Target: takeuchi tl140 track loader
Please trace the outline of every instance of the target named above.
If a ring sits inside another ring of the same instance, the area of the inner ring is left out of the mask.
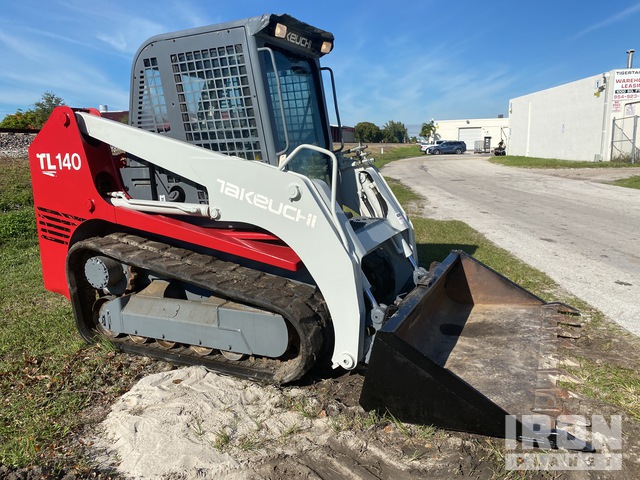
[[[563,413],[546,359],[553,357],[556,324],[565,307],[550,305],[463,253],[454,250],[443,262],[427,270],[419,266],[412,224],[378,170],[360,147],[350,152],[333,146],[323,83],[331,84],[333,109],[339,121],[332,70],[320,67],[319,58],[333,50],[334,35],[284,15],[265,15],[244,20],[152,37],[136,52],[131,79],[130,126],[103,118],[95,109],[57,108],[30,147],[30,163],[45,287],[70,298],[79,332],[88,342],[107,336],[120,350],[269,382],[294,382],[319,363],[350,371],[361,365],[366,373],[360,401],[364,408],[390,413],[400,420],[554,446],[559,433],[549,422],[541,429],[521,421],[521,416],[539,414],[554,418]]]

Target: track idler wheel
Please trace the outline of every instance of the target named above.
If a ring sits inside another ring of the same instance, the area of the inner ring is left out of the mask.
[[[220,350],[220,352],[227,360],[234,361],[239,361],[244,359],[245,355],[241,353],[238,353],[224,350]]]
[[[160,339],[156,339],[156,342],[162,349],[169,350],[176,347],[177,343],[175,342]]]
[[[213,348],[205,347],[201,346],[191,345],[190,348],[196,355],[201,356],[205,356],[209,355],[213,352]]]
[[[128,335],[128,337],[133,343],[141,345],[149,342],[149,338],[147,337],[136,335]]]

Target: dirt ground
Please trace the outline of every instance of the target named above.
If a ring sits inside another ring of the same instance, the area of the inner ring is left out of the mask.
[[[505,471],[505,456],[514,452],[505,448],[504,440],[404,424],[390,417],[365,412],[357,405],[363,378],[362,372],[343,374],[330,379],[308,378],[296,385],[279,388],[217,375],[198,367],[178,368],[165,364],[158,371],[142,380],[108,409],[92,412],[94,421],[76,441],[84,445],[85,452],[100,472],[111,472],[112,477],[174,479],[216,478],[268,480],[301,479],[360,479],[495,478],[640,479],[640,423],[626,412],[602,400],[593,399],[579,393],[579,386],[566,383],[565,407],[570,413],[584,416],[601,415],[607,419],[622,414],[623,447],[611,453],[622,453],[622,471]],[[582,327],[573,329],[581,338],[559,340],[560,361],[571,366],[581,362],[635,369],[640,359],[640,341],[623,333],[608,322],[584,317]],[[586,459],[589,454],[577,454]]]
[[[153,375],[142,381],[116,403],[107,418],[82,441],[90,446],[90,452],[102,471],[117,471],[126,478],[172,478],[284,479],[392,479],[469,477],[474,478],[501,478],[496,460],[499,443],[482,437],[450,433],[429,428],[422,429],[362,412],[357,403],[363,377],[358,374],[345,374],[340,377],[282,389],[216,375],[195,366]],[[167,445],[171,447],[171,455],[167,456]]]

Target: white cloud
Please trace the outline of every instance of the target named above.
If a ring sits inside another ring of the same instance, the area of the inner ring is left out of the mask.
[[[96,34],[96,38],[112,47],[116,50],[120,52],[124,52],[129,53],[130,48],[130,44],[125,38],[124,34],[118,32],[109,34],[100,33]]]
[[[621,21],[628,20],[629,16],[637,12],[640,12],[640,2],[633,5],[588,27],[573,35],[570,39],[573,40],[577,39],[593,31],[610,26]]]
[[[440,45],[432,44],[425,48],[419,45],[409,46],[377,59],[340,52],[334,60],[330,56],[325,60],[336,72],[340,109],[343,123],[349,125],[364,121],[370,121],[380,126],[391,120],[400,121],[408,125],[419,125],[431,118],[442,119],[461,117],[477,118],[487,116],[486,111],[491,112],[490,116],[507,113],[508,103],[508,92],[516,83],[516,77],[502,61],[484,60],[480,66],[463,61],[465,45],[448,43]],[[359,72],[355,77],[352,72]]]
[[[29,108],[46,91],[51,91],[65,100],[69,105],[82,107],[105,103],[102,97],[106,96],[112,103],[126,107],[128,103],[128,93],[124,92],[103,70],[92,65],[91,61],[84,60],[82,56],[67,52],[60,47],[60,43],[31,38],[27,36],[19,36],[0,33],[0,46],[3,51],[3,59],[12,68],[0,69],[0,92],[9,92],[0,94],[1,102],[8,105],[23,105],[22,109]]]

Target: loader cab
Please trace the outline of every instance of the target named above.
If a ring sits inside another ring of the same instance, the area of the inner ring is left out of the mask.
[[[320,30],[298,21],[288,16],[271,16],[270,23],[255,36],[257,48],[261,56],[262,77],[267,98],[277,158],[288,155],[300,144],[310,144],[331,150],[332,146],[320,68],[319,57],[330,52],[333,47],[333,36],[329,33]],[[321,178],[326,179],[328,172],[327,158],[317,152],[303,151],[288,167],[312,178]]]
[[[134,126],[178,139],[223,154],[276,165],[300,144],[310,144],[332,150],[332,145],[319,59],[333,48],[334,35],[284,15],[265,15],[249,19],[156,36],[146,41],[135,56],[131,80],[130,123]],[[122,171],[123,180],[132,198],[203,203],[207,201],[207,193],[201,186],[189,183],[132,157]],[[287,167],[312,178],[327,180],[330,171],[327,157],[316,152],[302,151]]]

